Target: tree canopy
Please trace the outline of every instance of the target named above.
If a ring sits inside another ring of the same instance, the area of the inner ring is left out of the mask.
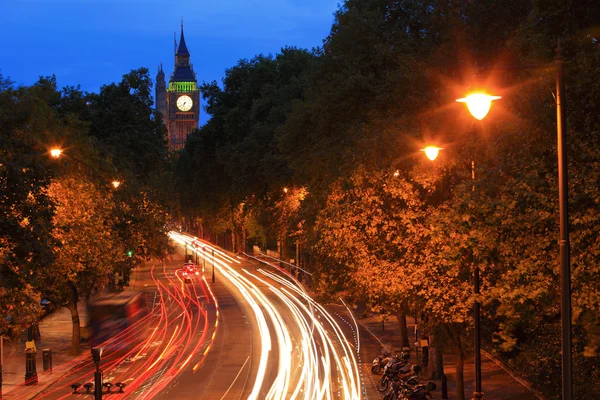
[[[104,86],[98,94],[83,93],[77,86],[57,90],[55,77],[42,77],[31,87],[15,87],[0,76],[0,107],[1,173],[0,274],[0,335],[10,331],[17,334],[25,327],[36,322],[42,311],[40,301],[45,297],[53,307],[67,306],[73,314],[73,352],[79,353],[79,319],[76,306],[79,300],[104,290],[116,282],[117,276],[128,277],[131,268],[152,257],[164,257],[169,250],[167,232],[169,196],[165,194],[169,162],[163,123],[152,108],[151,83],[147,70],[140,69],[125,75],[120,83]],[[62,148],[62,154],[57,158],[50,157],[51,148]],[[112,184],[113,180],[121,183],[117,190]]]
[[[559,36],[567,65],[567,89],[571,235],[576,381],[576,394],[584,396],[595,391],[579,377],[597,374],[600,316],[598,283],[598,199],[599,77],[598,73],[600,5],[590,0],[551,4],[544,0],[482,2],[433,0],[347,0],[338,8],[332,28],[322,47],[309,53],[285,48],[278,56],[243,60],[227,71],[222,86],[214,82],[202,86],[211,120],[193,136],[178,160],[177,178],[200,196],[181,203],[183,208],[209,228],[219,218],[221,230],[237,231],[241,227],[237,215],[252,215],[252,228],[267,236],[267,242],[294,234],[293,240],[302,244],[318,290],[353,295],[379,310],[401,310],[416,316],[426,313],[428,330],[448,337],[453,347],[468,352],[463,340],[472,333],[472,303],[481,301],[487,342],[528,379],[550,396],[560,392],[556,366],[560,360],[558,216],[554,50]],[[484,121],[476,123],[456,99],[471,90],[484,88],[502,96]],[[286,214],[283,188],[307,192],[292,214]],[[435,163],[424,160],[419,150],[429,143],[444,148]],[[475,265],[481,271],[482,289],[477,297],[471,287]],[[286,216],[286,229],[276,229],[278,216]]]

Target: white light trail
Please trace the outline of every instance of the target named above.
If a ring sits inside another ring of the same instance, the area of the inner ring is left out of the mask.
[[[360,377],[354,349],[335,320],[321,305],[314,301],[297,281],[291,282],[292,277],[279,275],[259,268],[260,275],[244,269],[242,274],[232,266],[242,262],[209,244],[186,235],[173,232],[169,235],[176,242],[187,246],[201,258],[214,265],[220,276],[233,284],[248,303],[250,307],[260,335],[260,361],[249,399],[302,399],[307,400],[326,399],[331,400],[339,394],[345,399],[354,400],[360,399]],[[266,378],[267,368],[274,368],[277,373],[270,383]],[[278,361],[274,363],[274,355],[270,350],[275,348],[278,353]],[[196,246],[191,245],[194,240]]]

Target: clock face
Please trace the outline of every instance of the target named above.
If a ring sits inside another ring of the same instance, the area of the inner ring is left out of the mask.
[[[187,95],[183,95],[178,98],[176,104],[178,109],[182,111],[188,111],[192,108],[193,104],[193,100],[188,96]]]

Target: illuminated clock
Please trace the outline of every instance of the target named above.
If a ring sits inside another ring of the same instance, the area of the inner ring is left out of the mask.
[[[178,109],[185,112],[185,111],[189,111],[192,107],[193,105],[193,101],[190,97],[186,95],[181,95],[177,100],[176,104]]]

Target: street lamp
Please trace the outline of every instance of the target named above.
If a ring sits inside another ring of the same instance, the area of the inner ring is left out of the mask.
[[[465,102],[470,112],[476,119],[481,120],[487,115],[491,107],[492,101],[497,100],[501,98],[500,96],[493,96],[488,94],[484,92],[475,92],[468,95],[464,98],[458,99],[455,101],[460,102]]]
[[[116,190],[121,184],[121,182],[117,180],[113,180],[115,181],[112,181],[112,185]]]
[[[50,151],[51,156],[54,158],[58,158],[60,157],[62,153],[62,149],[58,148],[52,148]]]
[[[103,378],[103,372],[100,368],[101,356],[104,349],[95,347],[91,349],[92,358],[96,366],[96,370],[94,373],[94,400],[102,400]]]
[[[424,152],[428,159],[432,161],[436,159],[439,153],[439,151],[443,149],[435,146],[428,146],[425,148],[419,150]]]
[[[568,222],[568,183],[566,141],[567,128],[566,123],[566,107],[564,103],[565,96],[564,69],[565,61],[563,55],[559,38],[557,45],[554,65],[556,73],[556,86],[557,136],[558,174],[559,198],[560,232],[559,236],[561,271],[561,328],[562,350],[562,385],[563,391],[562,400],[572,400],[573,396],[572,367],[572,345],[571,288],[570,253]],[[480,120],[484,118],[491,105],[491,101],[500,98],[499,96],[489,96],[486,107],[481,96],[477,97],[468,96],[456,101],[467,103],[469,110],[474,117]],[[476,99],[480,99],[478,106]],[[482,111],[487,107],[486,112]],[[472,98],[473,102],[468,99]]]
[[[215,262],[214,249],[212,249],[212,283],[215,283]]]

